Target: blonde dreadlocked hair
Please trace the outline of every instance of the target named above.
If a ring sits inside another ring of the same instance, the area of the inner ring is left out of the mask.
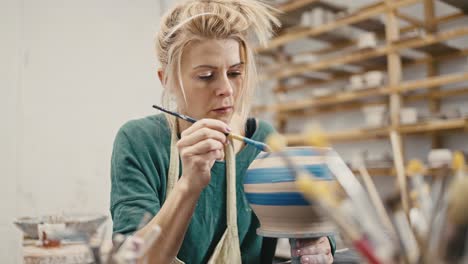
[[[274,26],[280,27],[280,22],[274,15],[275,9],[258,0],[187,0],[177,5],[166,13],[161,20],[161,27],[157,37],[156,48],[158,59],[165,72],[163,81],[170,89],[164,89],[162,103],[165,107],[170,108],[171,89],[179,86],[185,101],[185,94],[181,77],[181,60],[184,48],[192,41],[207,39],[233,39],[239,42],[240,49],[240,55],[245,64],[245,73],[242,87],[236,99],[236,111],[241,117],[245,121],[249,113],[252,95],[257,84],[257,76],[255,63],[249,37],[255,36],[260,44],[264,45],[271,36]]]

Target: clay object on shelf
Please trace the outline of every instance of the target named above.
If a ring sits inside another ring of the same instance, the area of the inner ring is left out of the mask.
[[[375,34],[373,33],[362,33],[364,34],[360,34],[358,38],[358,41],[357,45],[359,49],[371,49],[376,47],[377,45],[377,38]]]
[[[367,127],[381,127],[385,125],[386,123],[386,117],[387,117],[386,113],[386,109],[387,109],[385,105],[376,105],[374,106],[366,106],[362,107],[362,111],[363,111],[365,118],[365,122]]]
[[[403,124],[413,124],[417,122],[418,122],[418,112],[416,108],[410,107],[405,108],[401,109],[400,116],[400,122]]]
[[[270,237],[300,238],[309,237],[319,237],[333,234],[335,229],[332,223],[323,215],[318,206],[310,203],[305,199],[295,186],[295,178],[294,174],[278,153],[260,153],[247,170],[244,180],[244,186],[245,196],[251,207],[257,216],[260,222],[260,228],[256,230],[259,235]],[[317,181],[328,181],[331,185],[335,181],[325,162],[323,154],[325,149],[314,148],[310,147],[291,147],[282,151],[288,155],[297,165],[311,173]]]
[[[372,88],[376,87],[381,86],[383,85],[385,80],[385,76],[383,72],[381,71],[370,71],[366,73],[365,72],[364,78],[366,82],[366,88]]]
[[[433,149],[429,152],[428,157],[428,163],[430,168],[438,168],[445,165],[449,165],[450,166],[452,159],[453,155],[451,150],[447,149]]]
[[[359,90],[365,88],[365,85],[363,76],[359,75],[354,75],[350,77],[349,82],[350,82],[348,86],[347,87],[348,90]]]

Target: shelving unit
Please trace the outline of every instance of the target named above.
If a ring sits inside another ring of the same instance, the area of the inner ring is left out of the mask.
[[[282,19],[286,28],[281,30],[265,47],[259,47],[255,50],[261,55],[270,56],[276,60],[276,67],[264,67],[260,80],[277,80],[277,86],[273,91],[282,98],[289,93],[322,87],[349,79],[352,75],[361,74],[373,70],[381,70],[387,73],[387,84],[380,87],[357,90],[342,91],[324,96],[304,97],[299,100],[282,100],[271,104],[254,106],[253,112],[268,112],[276,114],[277,128],[284,133],[284,129],[289,118],[309,117],[331,112],[355,110],[368,105],[387,105],[389,110],[390,122],[386,127],[356,129],[327,133],[331,142],[344,142],[374,139],[389,140],[391,133],[401,147],[404,142],[404,136],[411,134],[428,134],[432,136],[433,147],[440,147],[439,134],[445,131],[468,131],[468,119],[464,117],[445,120],[435,120],[406,125],[400,124],[400,111],[405,103],[425,100],[429,103],[431,114],[440,110],[440,99],[468,94],[468,87],[445,90],[439,88],[443,86],[468,81],[468,68],[459,73],[442,74],[438,73],[438,63],[468,56],[468,49],[459,49],[449,45],[447,41],[468,35],[468,26],[464,25],[438,31],[439,25],[466,17],[468,1],[446,0],[442,1],[459,9],[455,12],[441,17],[435,17],[435,0],[382,0],[348,13],[344,7],[329,3],[324,0],[294,0],[276,7],[283,12]],[[314,8],[322,8],[340,15],[337,19],[316,27],[297,26],[297,20],[303,12]],[[358,39],[336,33],[343,26],[375,33],[381,44],[374,48],[360,49],[355,48]],[[288,55],[283,48],[286,44],[308,38],[324,42],[327,47]],[[402,77],[403,70],[420,65],[426,65],[428,78],[404,81]],[[424,8],[424,20],[401,13],[398,9],[415,4],[422,4]],[[404,154],[394,150],[395,170],[401,180],[404,174],[402,161],[406,160]],[[304,136],[300,134],[285,134],[290,145],[304,145]],[[313,55],[318,59],[305,63],[294,63],[290,56],[294,56]],[[403,34],[419,29],[423,34],[416,37],[408,37]],[[289,85],[287,80],[291,78],[303,78],[303,83]],[[306,77],[309,73],[328,74],[327,78]],[[358,71],[346,71],[342,65],[358,68]],[[421,56],[411,56],[401,52],[408,51],[416,52]],[[385,15],[385,23],[378,19],[378,15]],[[400,27],[400,21],[406,22],[408,26]]]

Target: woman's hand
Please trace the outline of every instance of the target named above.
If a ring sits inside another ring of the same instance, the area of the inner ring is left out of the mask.
[[[323,237],[316,239],[297,239],[296,242],[297,243],[294,248],[297,248],[291,253],[295,256],[300,256],[300,263],[321,264],[329,264],[333,263],[333,257],[331,251],[331,247],[329,241],[327,237]]]
[[[228,143],[225,133],[229,133],[230,129],[227,124],[221,121],[213,119],[203,119],[198,121],[181,133],[181,139],[177,142],[177,147],[181,157],[183,172],[182,177],[189,181],[190,190],[202,191],[204,187],[208,185],[211,177],[211,169],[215,161],[224,159],[224,145]]]

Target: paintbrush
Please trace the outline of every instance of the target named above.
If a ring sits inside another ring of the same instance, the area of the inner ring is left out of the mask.
[[[240,135],[233,133],[225,133],[225,135],[233,139],[235,139],[241,141],[245,143],[253,146],[258,149],[262,151],[269,152],[271,151],[268,145],[262,142],[256,141]],[[197,120],[191,117],[175,112],[171,111],[159,106],[153,104],[153,108],[155,108],[161,111],[186,121],[190,123],[194,123],[198,121]]]
[[[363,161],[362,157],[360,157],[353,163],[357,168],[367,190],[369,194],[372,203],[382,224],[386,227],[393,237],[396,240],[396,231],[389,217],[385,208],[382,200],[380,197],[376,187]]]
[[[452,167],[456,176],[449,188],[447,202],[447,220],[444,226],[441,248],[443,249],[442,255],[445,260],[451,263],[466,263],[468,243],[468,202],[467,204],[468,196],[467,192],[468,188],[468,178],[463,176],[466,165],[462,152],[455,152],[453,158]],[[465,262],[462,261],[465,257]]]
[[[368,196],[364,189],[360,183],[349,168],[339,156],[337,153],[330,148],[324,155],[325,157],[325,162],[339,183],[343,188],[353,203],[356,213],[362,217],[360,223],[362,226],[377,250],[377,254],[382,260],[387,261],[393,258],[395,252],[395,248],[388,238],[382,231],[382,223],[379,222],[375,211],[369,200]],[[308,129],[307,128],[306,141],[311,145],[323,147],[329,146],[326,135],[317,125]]]
[[[419,246],[412,230],[409,222],[402,207],[401,198],[400,193],[395,193],[394,195],[387,199],[386,203],[388,208],[391,210],[392,214],[393,221],[398,235],[399,241],[402,245],[403,250],[404,254],[403,255],[405,262],[411,264],[416,263],[419,259],[420,255]]]
[[[416,159],[414,159],[409,162],[407,166],[406,171],[411,180],[413,187],[417,192],[417,198],[424,216],[426,222],[429,221],[432,205],[432,199],[429,194],[428,187],[423,178],[423,176],[427,170],[421,161]]]
[[[377,256],[365,235],[353,224],[347,221],[345,216],[341,214],[339,207],[339,203],[328,189],[327,183],[315,181],[307,174],[300,173],[297,177],[296,181],[296,185],[301,192],[312,202],[317,203],[327,214],[334,222],[341,231],[342,235],[352,243],[355,248],[369,263],[374,264],[382,263]]]
[[[292,171],[298,188],[311,202],[318,203],[320,207],[330,218],[342,232],[343,236],[353,243],[355,247],[370,263],[375,264],[381,263],[375,254],[368,240],[363,234],[359,232],[359,228],[352,223],[347,222],[339,207],[339,201],[331,195],[331,194],[328,190],[329,183],[326,182],[314,181],[311,174],[294,163],[287,154],[282,151],[286,146],[286,140],[281,134],[271,134],[266,141],[273,151],[277,152]],[[323,140],[320,139],[316,139],[317,144]]]

